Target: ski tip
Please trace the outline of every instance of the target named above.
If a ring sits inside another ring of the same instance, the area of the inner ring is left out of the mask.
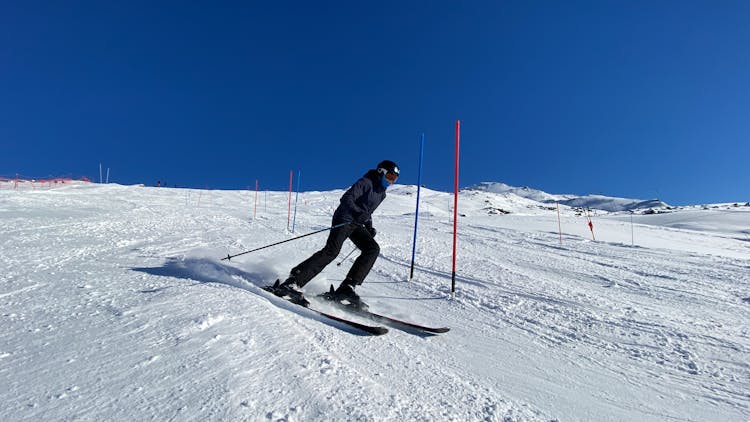
[[[383,327],[372,327],[374,328],[368,331],[375,335],[383,335],[388,333],[389,331],[387,328]]]

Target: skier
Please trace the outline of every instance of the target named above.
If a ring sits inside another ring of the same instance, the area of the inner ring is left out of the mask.
[[[332,226],[339,226],[332,229],[327,240],[325,247],[292,269],[288,278],[272,291],[278,296],[287,297],[294,302],[306,306],[310,303],[303,296],[302,288],[338,256],[344,242],[348,238],[360,249],[361,253],[352,266],[345,279],[335,291],[323,295],[328,299],[337,301],[357,308],[366,309],[366,305],[355,292],[355,288],[363,283],[379,254],[380,248],[374,238],[376,231],[372,224],[371,215],[386,197],[386,189],[398,179],[400,171],[395,162],[388,160],[384,160],[378,164],[376,169],[371,169],[353,185],[348,190],[340,199],[340,204],[335,211],[332,220]]]

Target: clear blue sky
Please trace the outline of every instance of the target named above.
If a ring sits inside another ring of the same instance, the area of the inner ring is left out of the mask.
[[[286,190],[290,168],[302,172],[302,191],[344,188],[383,158],[400,163],[403,183],[416,184],[419,133],[426,133],[424,184],[437,190],[452,190],[455,120],[462,120],[461,187],[492,180],[557,193],[594,193],[647,199],[656,197],[675,204],[750,200],[750,1],[492,1],[263,2],[117,1],[5,1],[0,6],[0,176],[86,176],[98,180],[98,163],[111,170],[111,181],[231,189],[247,188],[260,178],[261,189]]]

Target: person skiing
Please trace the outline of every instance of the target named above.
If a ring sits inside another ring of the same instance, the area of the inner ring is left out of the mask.
[[[278,296],[285,297],[296,303],[306,306],[310,304],[304,297],[302,288],[337,257],[346,239],[350,239],[361,252],[349,271],[345,279],[336,290],[323,295],[325,298],[358,308],[367,308],[355,292],[355,288],[362,284],[379,255],[380,247],[374,239],[376,231],[372,224],[372,214],[386,197],[386,189],[398,179],[400,171],[395,162],[386,159],[377,165],[376,169],[371,169],[346,191],[333,215],[332,222],[333,228],[330,232],[325,246],[307,259],[291,269],[289,277],[282,283],[274,286],[272,292]]]

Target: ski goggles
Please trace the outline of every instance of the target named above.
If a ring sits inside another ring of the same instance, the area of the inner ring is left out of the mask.
[[[391,183],[395,183],[396,181],[399,177],[399,173],[389,171],[383,168],[379,168],[378,171],[379,173],[383,174],[386,179]]]

